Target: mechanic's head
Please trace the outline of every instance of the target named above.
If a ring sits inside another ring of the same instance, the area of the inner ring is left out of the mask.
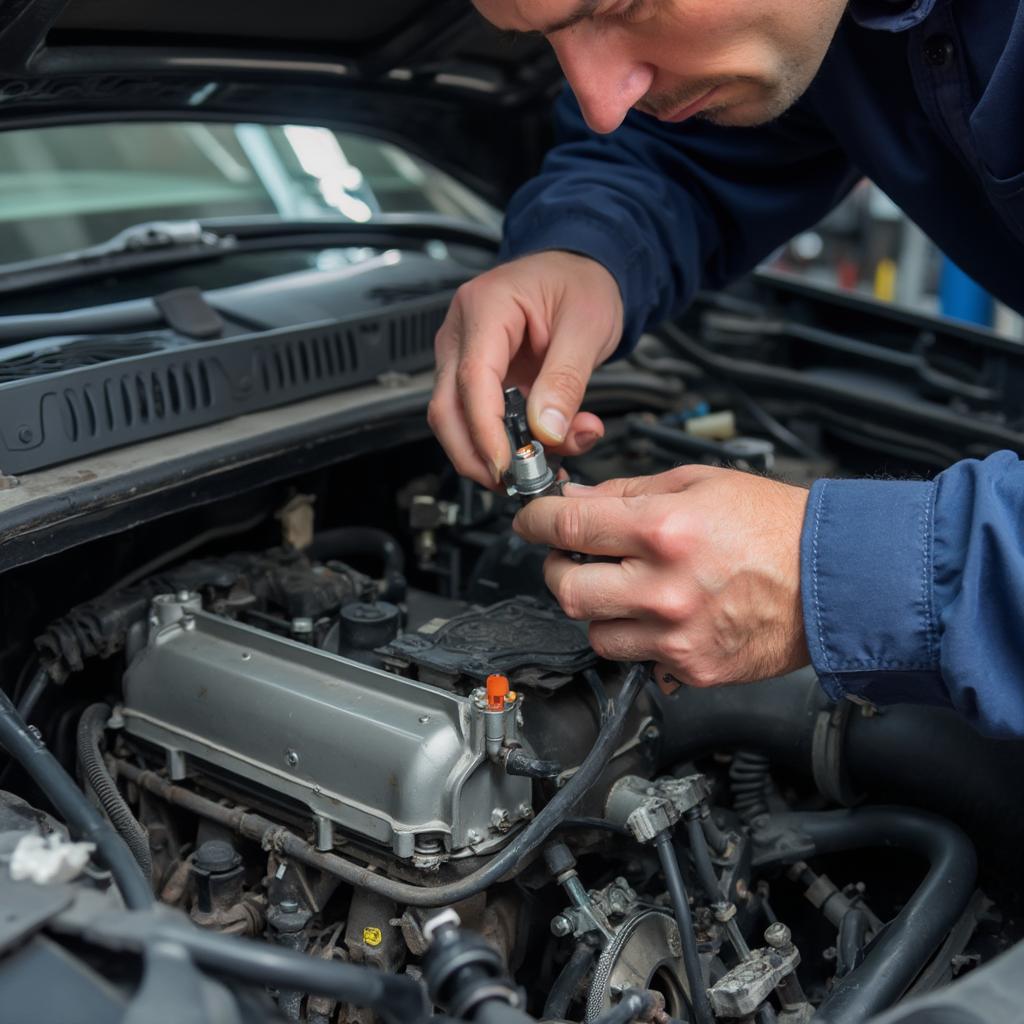
[[[847,0],[472,0],[483,16],[501,29],[545,35],[553,47],[590,127],[599,133],[614,131],[632,106],[663,120],[676,121],[697,115],[721,125],[752,126],[777,118],[801,96],[816,75],[847,4]]]

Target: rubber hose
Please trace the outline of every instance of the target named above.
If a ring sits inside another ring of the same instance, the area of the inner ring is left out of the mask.
[[[184,948],[195,963],[215,972],[264,986],[330,996],[339,1001],[373,1009],[387,1024],[419,1024],[429,1018],[425,991],[421,983],[409,977],[335,959],[329,960],[261,941],[231,936],[198,928],[185,921],[170,920],[150,915],[129,915],[122,913],[96,913],[83,925],[82,934],[85,939],[115,950],[128,948],[141,949],[164,943]]]
[[[87,707],[79,719],[77,731],[78,762],[82,773],[111,823],[127,844],[147,880],[152,880],[152,861],[147,832],[135,817],[120,793],[104,761],[101,745],[106,723],[111,711],[106,704],[98,703]]]
[[[371,554],[375,555],[382,560],[385,576],[405,574],[405,558],[401,546],[395,538],[382,529],[362,526],[347,526],[317,533],[305,554],[312,560],[321,562],[334,559],[343,561],[348,557]]]
[[[733,757],[728,773],[733,799],[733,808],[745,822],[769,813],[769,807],[767,798],[771,782],[770,773],[770,759],[766,754],[750,751],[737,751]]]
[[[147,909],[154,904],[153,894],[137,863],[121,837],[90,803],[85,795],[35,733],[31,732],[8,697],[0,689],[0,742],[36,783],[67,824],[71,832],[82,840],[95,843],[98,856],[110,871],[126,905],[132,909]]]
[[[436,907],[458,902],[477,894],[522,866],[526,859],[561,823],[606,769],[618,746],[630,710],[649,678],[649,666],[637,664],[628,672],[616,700],[614,713],[601,729],[592,748],[574,774],[524,830],[511,840],[505,848],[482,867],[457,881],[434,886],[423,886],[394,880],[337,855],[319,851],[298,836],[266,818],[237,809],[229,808],[168,782],[154,772],[142,770],[125,761],[118,762],[120,774],[162,798],[235,830],[245,837],[259,841],[264,847],[331,874],[346,883],[410,906]]]
[[[853,907],[840,918],[837,938],[836,977],[843,977],[857,966],[857,960],[863,949],[870,926],[868,916],[861,908]]]
[[[952,823],[928,813],[900,807],[876,807],[845,811],[779,815],[772,820],[810,839],[818,855],[875,847],[904,847],[928,860],[930,867],[924,880],[893,921],[875,941],[859,967],[838,980],[814,1017],[815,1024],[859,1024],[897,1001],[936,952],[971,900],[977,877],[976,853],[970,839]]]
[[[1024,741],[995,741],[980,734],[954,711],[939,707],[899,705],[870,716],[856,711],[848,719],[841,749],[841,761],[856,792],[887,803],[903,803],[932,810],[959,823],[981,844],[990,847],[1008,879],[1016,881],[1018,843],[1024,841],[1024,801],[1020,801],[1017,780],[1024,776]],[[741,687],[682,688],[670,697],[655,696],[663,720],[661,766],[665,768],[713,752],[742,749],[765,753],[776,768],[787,768],[811,777],[814,730],[822,712],[832,707],[812,671],[806,670],[783,677]]]
[[[691,854],[693,859],[697,877],[708,898],[714,902],[722,901],[725,897],[711,861],[707,842],[699,818],[693,817],[686,820],[686,830]]]
[[[17,705],[18,711],[24,721],[28,724],[33,716],[37,706],[49,687],[51,678],[46,670],[40,667],[33,675]]]
[[[663,832],[654,839],[654,845],[659,858],[672,904],[681,942],[684,967],[687,979],[691,1004],[697,1024],[713,1024],[714,1019],[706,991],[688,898],[682,876],[669,833]]]
[[[591,945],[581,941],[575,947],[569,959],[563,967],[551,988],[543,1009],[542,1016],[544,1020],[564,1020],[574,996],[592,964],[597,950]]]

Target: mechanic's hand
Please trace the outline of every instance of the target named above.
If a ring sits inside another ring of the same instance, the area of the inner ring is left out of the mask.
[[[509,444],[503,421],[503,387],[516,385],[528,393],[528,417],[532,434],[551,450],[570,455],[584,453],[604,434],[603,424],[596,415],[578,412],[592,370],[615,351],[622,333],[623,305],[616,280],[600,263],[582,256],[557,250],[531,255],[493,269],[459,287],[436,339],[437,378],[427,419],[458,472],[488,487],[499,483],[510,462]]]
[[[514,529],[528,541],[547,544],[554,548],[545,565],[545,579],[569,618],[590,621],[590,641],[597,654],[613,660],[655,661],[657,680],[666,693],[683,684],[701,687],[759,680],[794,670],[809,663],[800,598],[800,538],[807,497],[806,490],[735,470],[688,466],[652,477],[610,481],[593,488],[567,484],[564,497],[539,498],[517,514]],[[620,558],[620,562],[579,564],[563,554],[564,550]]]

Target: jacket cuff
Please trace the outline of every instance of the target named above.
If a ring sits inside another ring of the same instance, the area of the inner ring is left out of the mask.
[[[564,251],[591,258],[605,267],[617,282],[624,307],[623,338],[612,358],[619,358],[631,352],[642,332],[653,299],[645,293],[652,289],[643,283],[652,279],[655,272],[649,253],[641,242],[630,245],[628,239],[621,238],[621,225],[617,229],[598,215],[586,210],[565,209],[558,217],[544,219],[528,215],[506,224],[500,255],[502,259],[509,260],[544,251]]]
[[[812,662],[827,696],[836,701],[848,696],[882,704],[906,702],[952,706],[939,670],[939,641],[933,594],[933,533],[935,486],[932,482],[820,480],[811,489],[801,540],[801,581],[805,629]]]

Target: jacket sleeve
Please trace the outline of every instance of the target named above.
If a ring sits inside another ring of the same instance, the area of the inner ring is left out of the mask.
[[[982,461],[968,460],[954,465],[931,482],[824,480],[812,487],[802,538],[802,596],[806,630],[813,663],[825,690],[835,699],[851,695],[882,705],[904,701],[952,706],[985,733],[995,737],[1024,737],[1024,462],[1005,450]]]
[[[526,183],[513,197],[506,215],[503,257],[512,258],[543,250],[562,249],[590,256],[604,265],[618,281],[625,305],[624,350],[628,352],[645,326],[656,324],[688,304],[699,287],[718,287],[743,274],[795,234],[816,222],[850,190],[860,176],[813,110],[809,96],[774,124],[759,128],[729,129],[694,120],[673,126],[633,111],[617,131],[605,137],[590,132],[570,91],[566,90],[556,105],[557,144],[548,155],[538,176]]]

